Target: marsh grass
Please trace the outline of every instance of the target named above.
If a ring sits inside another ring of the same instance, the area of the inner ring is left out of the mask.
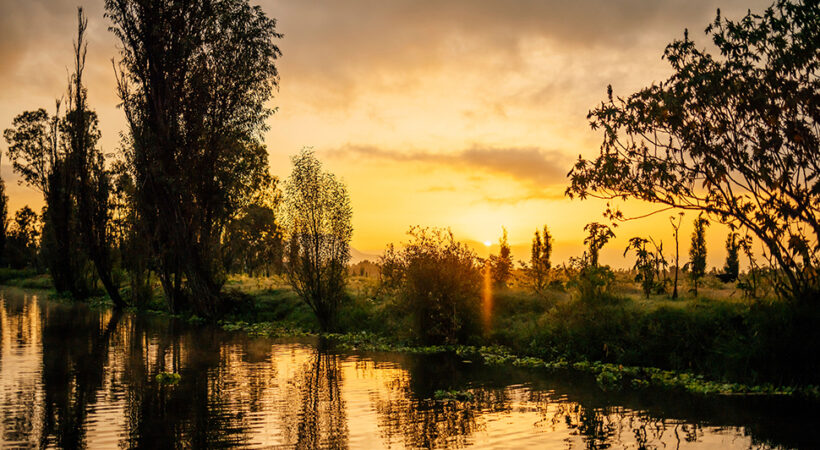
[[[493,291],[494,304],[490,329],[473,338],[472,346],[432,345],[415,337],[412,320],[400,307],[400,299],[378,288],[378,279],[354,276],[339,315],[340,332],[325,335],[342,350],[397,351],[421,353],[454,352],[487,364],[513,364],[527,367],[568,368],[590,372],[605,389],[667,385],[693,392],[714,393],[783,393],[812,391],[820,382],[820,312],[799,303],[772,299],[748,300],[738,295],[735,289],[712,284],[708,278],[698,297],[685,294],[675,301],[657,293],[643,299],[640,289],[631,285],[619,274],[607,302],[585,302],[563,286],[536,294],[515,285]],[[219,323],[224,329],[271,337],[319,335],[319,326],[311,310],[279,279],[255,279],[236,276],[226,285],[230,308]],[[26,286],[47,285],[40,277],[0,271],[0,280]],[[160,291],[156,293],[157,299],[146,310],[165,315]],[[206,321],[196,316],[180,317],[194,324]],[[106,307],[105,297],[95,302],[95,306]]]

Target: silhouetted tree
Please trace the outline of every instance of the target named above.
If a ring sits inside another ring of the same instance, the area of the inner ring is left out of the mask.
[[[633,268],[637,273],[635,280],[640,282],[646,298],[649,298],[655,283],[655,272],[652,252],[647,249],[648,240],[640,237],[635,237],[630,240],[624,252],[625,257],[631,249],[635,251],[636,260]]]
[[[110,173],[111,180],[111,195],[109,196],[111,241],[114,245],[121,266],[125,273],[128,290],[129,303],[139,308],[144,307],[153,295],[151,284],[151,275],[154,265],[150,244],[145,237],[148,233],[143,230],[145,222],[140,220],[138,211],[135,204],[135,195],[136,189],[132,175],[133,171],[127,167],[127,161],[119,160],[112,165]]]
[[[321,163],[310,149],[304,149],[292,158],[293,170],[285,184],[284,225],[286,236],[286,275],[292,287],[313,310],[323,331],[335,328],[337,311],[345,297],[347,264],[350,258],[349,244],[352,236],[352,210],[346,186],[332,174],[322,170]]]
[[[738,235],[734,232],[730,232],[727,237],[726,246],[727,254],[722,276],[721,281],[726,282],[732,282],[737,280],[739,275],[739,256],[740,244],[737,239]]]
[[[528,269],[528,273],[532,287],[535,292],[540,292],[544,290],[549,282],[549,273],[551,269],[551,257],[553,240],[547,226],[544,224],[543,235],[536,229],[532,243],[530,265]]]
[[[511,250],[508,241],[506,228],[502,228],[503,232],[502,236],[499,240],[499,255],[490,255],[489,260],[490,272],[494,286],[502,288],[506,286],[512,272],[513,263],[511,254]]]
[[[675,217],[673,216],[670,217],[670,222],[673,228],[673,234],[675,241],[675,267],[673,287],[672,299],[676,299],[678,296],[678,277],[680,268],[679,255],[679,231],[680,227],[684,214],[683,212],[679,213],[677,222],[675,221]]]
[[[78,35],[74,44],[75,68],[70,80],[67,110],[62,124],[65,143],[68,175],[72,180],[69,195],[75,197],[80,234],[85,250],[94,264],[98,276],[109,296],[117,308],[125,307],[125,303],[119,292],[119,287],[112,278],[112,263],[108,229],[109,225],[109,201],[110,183],[109,176],[105,169],[104,158],[97,145],[100,136],[97,114],[87,107],[87,90],[83,83],[83,75],[87,50],[87,44],[84,39],[88,20],[84,17],[82,8],[78,8]]]
[[[84,298],[88,293],[88,281],[84,275],[85,255],[79,245],[76,211],[72,190],[73,177],[67,163],[60,112],[61,101],[57,100],[54,115],[50,115],[43,109],[23,112],[13,119],[12,128],[4,130],[4,136],[9,145],[8,154],[14,171],[22,176],[20,181],[40,191],[46,201],[43,213],[42,251],[56,290],[60,292],[70,292],[74,298]]]
[[[616,236],[609,226],[595,222],[586,225],[583,229],[589,233],[583,243],[589,247],[580,258],[570,258],[570,267],[576,272],[570,284],[577,289],[581,301],[588,302],[596,302],[608,300],[612,297],[607,294],[608,287],[614,279],[614,274],[608,266],[600,266],[598,262],[600,249],[611,239]]]
[[[118,90],[129,126],[131,145],[124,155],[133,171],[137,216],[143,223],[139,228],[149,243],[168,302],[173,310],[189,306],[202,316],[216,313],[224,277],[219,255],[224,227],[252,198],[256,188],[268,177],[267,152],[262,142],[265,121],[274,111],[266,105],[279,81],[274,62],[281,53],[273,41],[282,36],[275,31],[275,21],[245,0],[214,0],[199,2],[155,0],[105,0],[106,15],[113,22],[112,31],[121,43],[121,59],[119,63]]]
[[[6,261],[12,268],[20,268],[31,267],[37,269],[38,245],[40,234],[39,219],[36,213],[27,206],[24,206],[15,213],[12,225],[8,231]]]
[[[707,252],[705,238],[705,229],[709,224],[708,220],[704,219],[702,212],[694,222],[694,230],[692,234],[689,254],[690,260],[688,264],[689,274],[693,284],[693,291],[696,296],[698,292],[698,286],[699,280],[706,274],[706,260]]]
[[[665,293],[669,282],[668,271],[668,262],[663,253],[663,241],[655,242],[654,238],[650,237],[649,241],[656,251],[650,253],[654,270],[654,275],[655,281],[654,286],[654,290],[659,294]]]
[[[820,56],[816,49],[820,38],[820,6],[817,1],[778,0],[762,14],[749,13],[738,22],[721,18],[719,11],[715,21],[706,28],[720,55],[713,55],[696,47],[686,34],[666,47],[665,55],[675,73],[665,81],[643,89],[625,99],[611,96],[588,115],[593,129],[603,128],[604,139],[599,156],[591,162],[580,158],[570,173],[571,185],[566,192],[571,196],[608,198],[636,198],[677,208],[703,211],[723,222],[751,232],[764,244],[769,259],[777,268],[779,292],[795,299],[820,299],[820,166],[819,148]],[[613,216],[624,217],[616,209]]]
[[[84,39],[87,22],[80,7],[78,13],[78,34],[74,46],[75,67],[69,83],[67,108],[64,115],[60,115],[60,101],[58,101],[55,115],[51,116],[43,109],[18,115],[13,122],[13,127],[5,131],[4,135],[9,144],[9,155],[15,171],[21,175],[24,182],[42,192],[46,203],[43,216],[43,251],[57,291],[69,291],[76,298],[83,298],[88,294],[91,281],[87,275],[88,257],[93,261],[100,279],[117,308],[124,306],[118,287],[111,278],[111,263],[107,239],[108,223],[108,180],[102,154],[96,146],[100,136],[96,113],[88,109],[86,89],[82,80],[87,46]]]
[[[595,222],[593,222],[585,225],[584,230],[588,232],[588,236],[584,239],[584,244],[588,246],[588,254],[589,264],[593,267],[597,267],[599,259],[599,250],[610,240],[616,236],[609,226]]]

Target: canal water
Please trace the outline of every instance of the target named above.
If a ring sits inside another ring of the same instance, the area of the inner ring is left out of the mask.
[[[586,448],[820,448],[818,405],[804,401],[758,397],[707,397],[666,392],[603,392],[588,376],[567,372],[557,374],[512,367],[487,367],[446,355],[336,352],[317,339],[275,340],[228,332],[214,326],[189,324],[159,316],[124,314],[50,302],[26,291],[7,289],[0,292],[0,448],[290,448]],[[470,390],[474,400],[467,402],[432,400],[438,389]],[[182,378],[174,385],[157,382],[157,373],[178,372]]]

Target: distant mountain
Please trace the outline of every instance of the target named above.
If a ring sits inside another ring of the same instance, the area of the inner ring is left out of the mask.
[[[376,262],[380,256],[376,254],[371,254],[362,252],[352,247],[350,248],[351,258],[349,264],[356,264],[362,261],[367,260],[372,262]]]

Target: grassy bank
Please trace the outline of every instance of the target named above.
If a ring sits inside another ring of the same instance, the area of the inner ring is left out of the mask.
[[[396,304],[397,299],[380,291],[374,278],[352,277],[349,286],[349,300],[339,314],[339,333],[325,334],[339,349],[425,353],[451,352],[467,360],[488,364],[506,364],[550,370],[574,370],[592,374],[603,389],[638,389],[660,387],[705,394],[763,394],[820,396],[820,315],[816,310],[775,300],[743,300],[735,291],[716,285],[702,291],[706,296],[669,300],[665,295],[642,299],[630,283],[621,283],[616,295],[604,302],[588,303],[559,288],[537,295],[517,286],[493,291],[491,322],[462,346],[422,346],[412,333],[410,319]],[[282,280],[233,277],[225,287],[232,301],[230,310],[218,324],[226,330],[275,337],[319,334],[319,326],[311,311]],[[48,277],[2,273],[2,284],[24,287],[44,287]],[[146,312],[165,314],[159,290],[157,301],[145,306]],[[204,322],[199,317],[189,316],[187,321]]]
[[[571,369],[591,373],[605,389],[664,387],[699,393],[748,394],[797,394],[816,397],[820,371],[820,316],[816,310],[776,300],[745,300],[732,288],[715,283],[701,290],[702,296],[685,295],[676,301],[659,294],[648,299],[640,296],[636,287],[627,282],[620,283],[615,296],[607,301],[592,304],[579,301],[569,292],[557,288],[538,296],[518,287],[493,291],[492,323],[482,333],[461,346],[422,346],[413,336],[408,315],[401,313],[394,297],[380,294],[373,279],[355,276],[350,285],[350,300],[341,312],[339,333],[328,335],[340,348],[362,350],[418,352],[453,352],[472,360],[489,364],[512,364],[556,370]],[[251,304],[244,313],[228,316],[222,325],[227,329],[274,337],[318,332],[318,327],[309,310],[284,284],[269,280],[253,285],[254,281],[237,279],[233,284],[246,293]]]

